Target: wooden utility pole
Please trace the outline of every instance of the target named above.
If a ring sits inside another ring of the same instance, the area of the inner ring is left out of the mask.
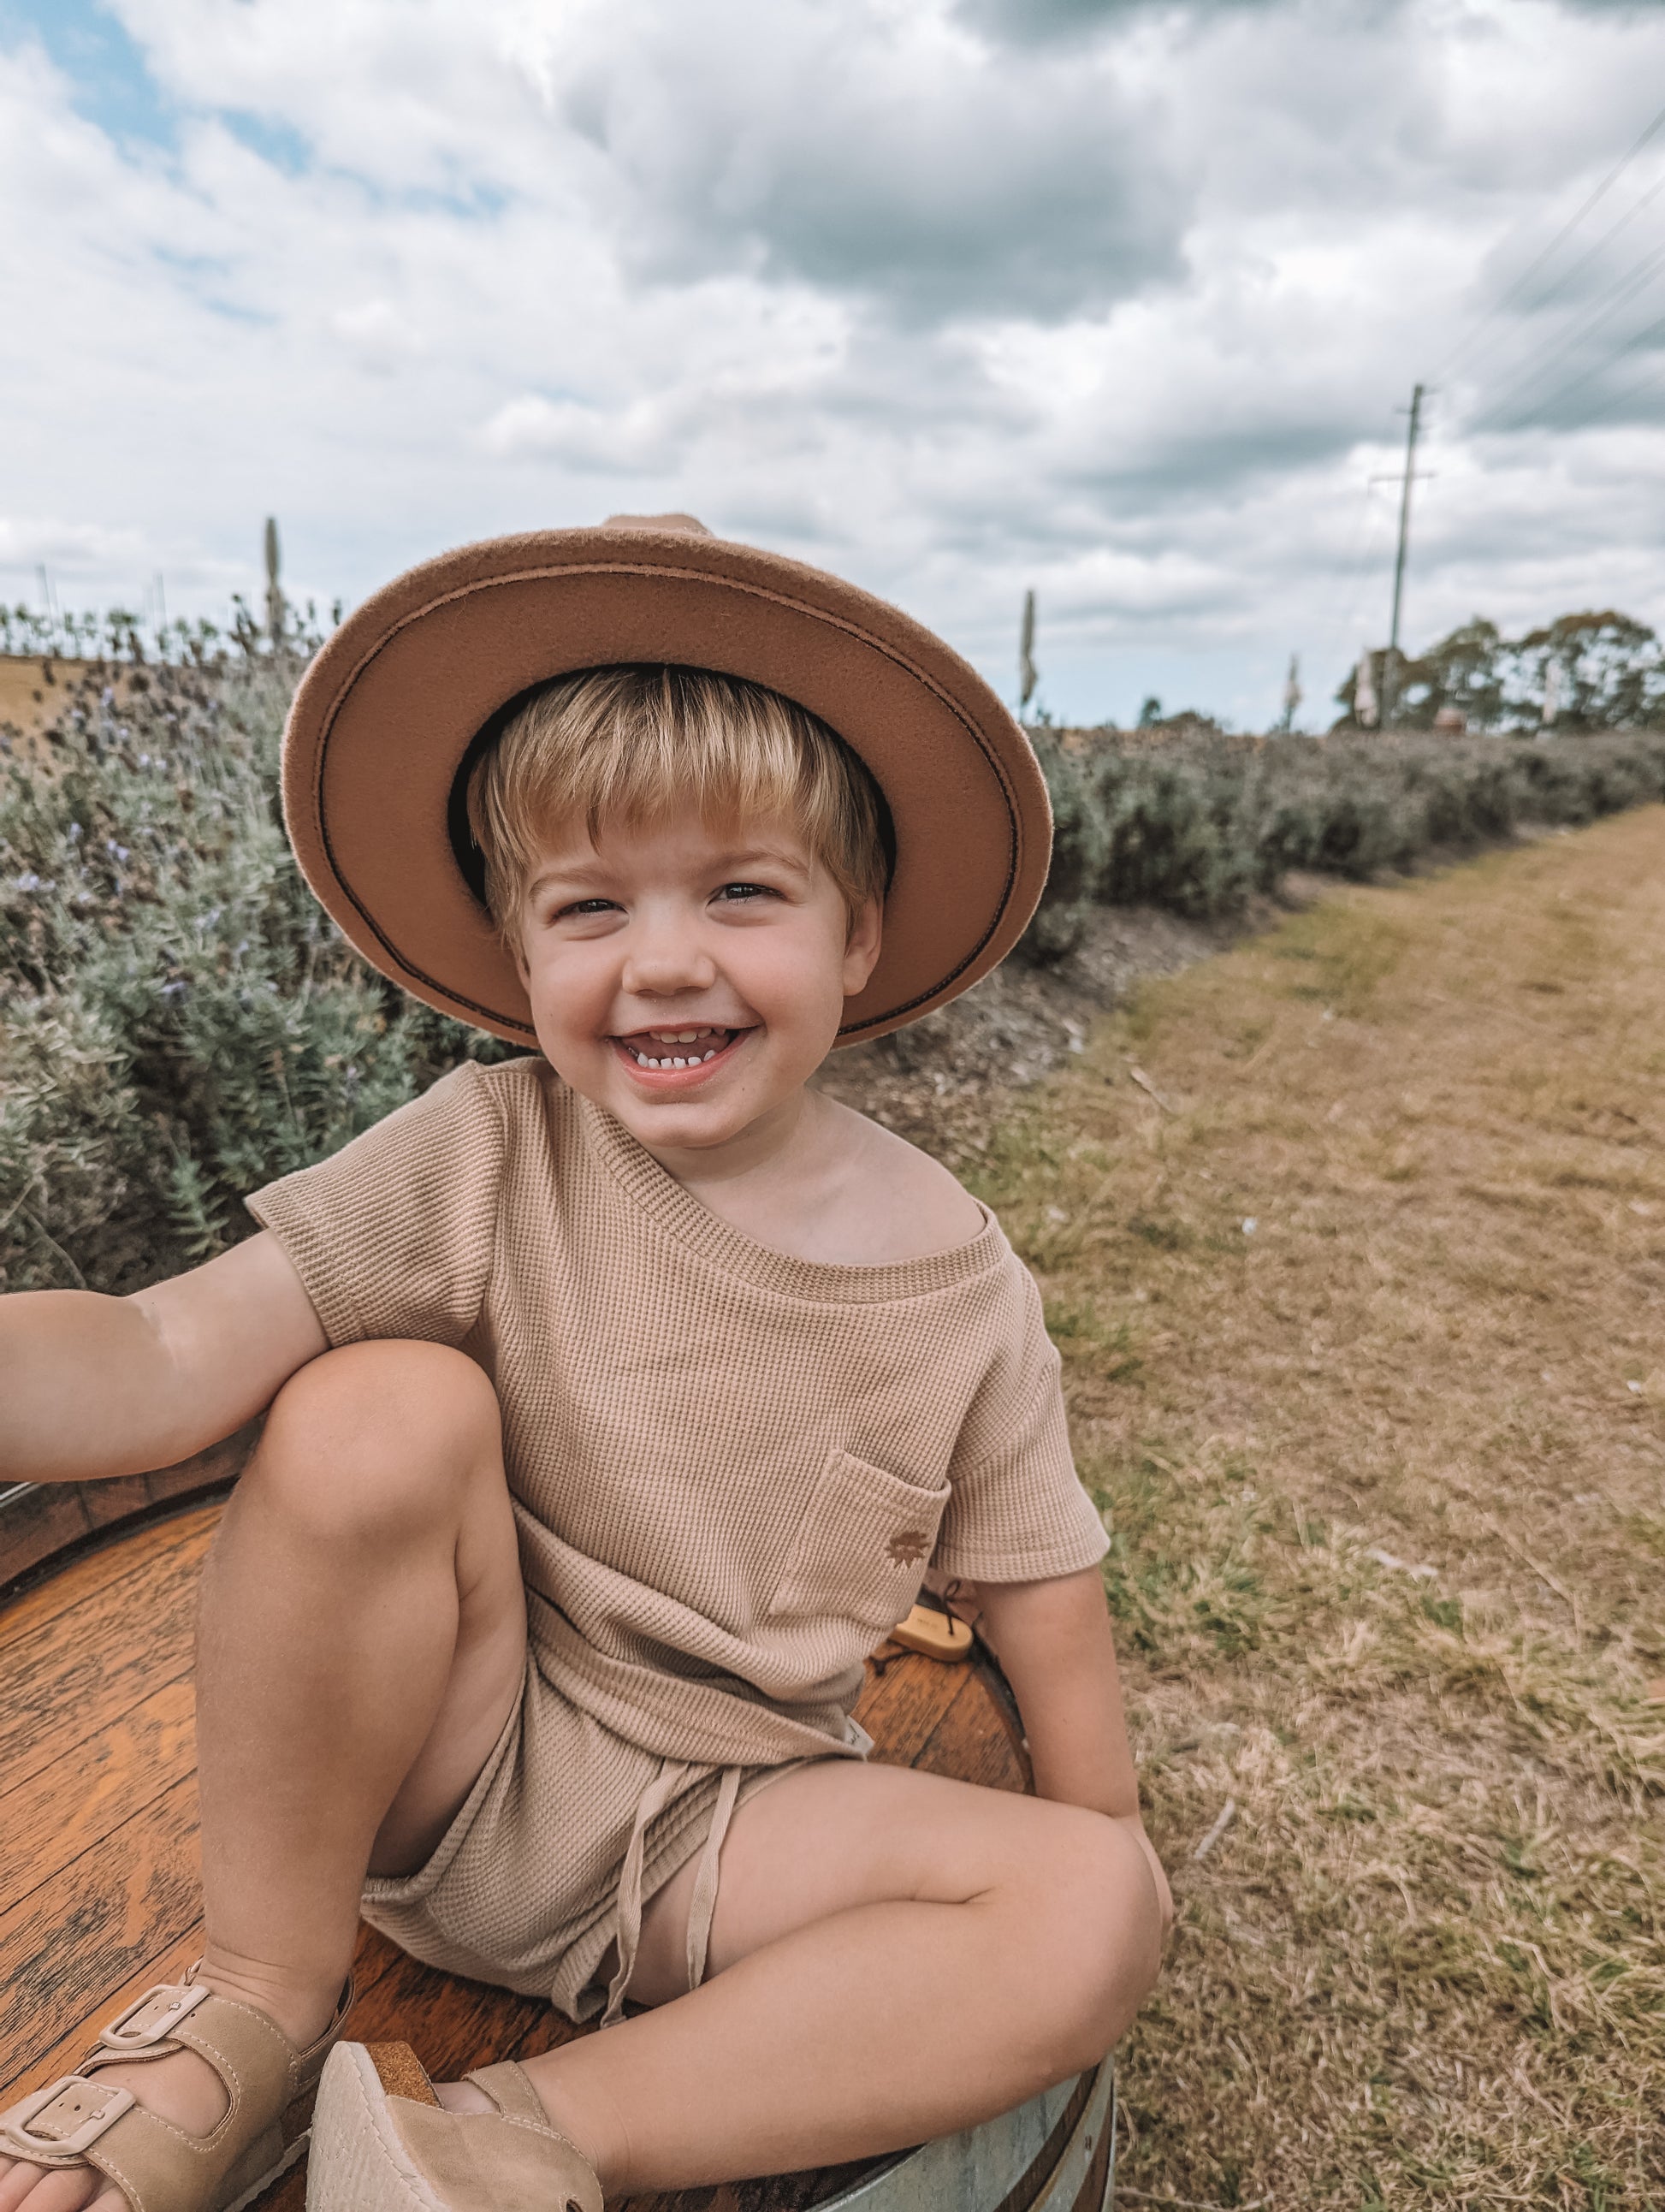
[[[1401,488],[1389,647],[1382,684],[1382,722],[1384,728],[1389,725],[1396,700],[1399,645],[1402,592],[1407,548],[1412,489],[1415,476],[1414,463],[1420,424],[1420,411],[1425,388],[1420,382],[1414,386],[1409,413],[1406,459]]]
[[[280,581],[280,550],[277,525],[275,518],[268,517],[264,524],[264,550],[266,580],[265,605],[268,636],[274,650],[279,649],[283,641],[286,611],[286,605]]]
[[[1025,592],[1021,624],[1018,665],[1019,674],[1019,713],[1028,706],[1038,683],[1038,674],[1034,659],[1036,636],[1036,596],[1032,588]]]

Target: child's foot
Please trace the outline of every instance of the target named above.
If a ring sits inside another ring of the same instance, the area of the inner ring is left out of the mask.
[[[483,2089],[468,2081],[434,2083],[434,2090],[440,2104],[447,2110],[461,2113],[489,2113],[496,2108]],[[0,2197],[0,2212],[10,2211]]]
[[[228,2103],[222,2081],[210,2065],[195,2051],[183,2051],[155,2061],[99,2069],[96,2081],[131,2090],[137,2103],[191,2136],[206,2136],[220,2122]],[[101,2172],[89,2166],[50,2171],[23,2161],[10,2162],[0,2156],[0,2212],[84,2212],[84,2208],[96,2207],[96,2212],[129,2212],[127,2199]]]
[[[158,2057],[100,2066],[90,2080],[95,2093],[116,2087],[130,2092],[137,2105],[191,2137],[207,2137],[219,2124],[228,2109],[228,2097],[221,2075],[197,2051],[185,2049]],[[0,2150],[0,2212],[131,2212],[130,2200],[100,2169],[87,2162],[48,2168]],[[321,2036],[333,2013],[334,2006],[301,2001],[291,2006],[270,2007],[258,2008],[285,2033],[298,2050],[303,2050]],[[216,1991],[236,2003],[251,2002],[239,1992],[226,1988]]]
[[[480,2068],[469,2081],[434,2085],[408,2045],[337,2044],[322,2073],[312,2136],[307,2202],[315,2212],[432,2212],[443,2205],[476,2212],[488,2203],[546,2204],[551,2212],[605,2212],[600,2178],[584,2152],[561,2129],[523,2068],[513,2061]]]

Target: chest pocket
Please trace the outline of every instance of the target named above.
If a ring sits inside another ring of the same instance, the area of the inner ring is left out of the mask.
[[[793,1556],[770,1607],[771,1617],[842,1617],[875,1631],[888,1630],[906,1615],[920,1587],[951,1492],[946,1482],[935,1488],[912,1484],[842,1450],[830,1455],[808,1505]]]

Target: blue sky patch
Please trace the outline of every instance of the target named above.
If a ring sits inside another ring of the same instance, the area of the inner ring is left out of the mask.
[[[289,125],[269,116],[261,116],[245,110],[222,110],[221,121],[232,136],[264,161],[290,177],[301,176],[311,164],[311,150],[302,135]]]
[[[183,108],[153,77],[143,47],[131,37],[112,9],[98,0],[0,0],[0,45],[16,46],[29,39],[39,44],[69,81],[76,110],[125,149],[147,144],[176,155]],[[243,109],[216,110],[225,129],[260,159],[289,177],[299,176],[310,167],[311,152],[303,136],[285,122]]]
[[[71,82],[76,109],[119,145],[147,144],[177,151],[179,111],[152,77],[143,52],[112,11],[92,0],[0,0],[0,41],[11,47],[33,39]]]

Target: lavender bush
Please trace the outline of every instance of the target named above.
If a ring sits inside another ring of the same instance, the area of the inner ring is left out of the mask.
[[[241,1195],[274,1176],[324,1157],[465,1056],[501,1057],[496,1043],[419,1007],[353,955],[310,897],[288,852],[275,801],[277,734],[300,662],[293,653],[230,660],[200,637],[181,663],[111,662],[67,695],[56,726],[36,747],[13,741],[0,754],[0,1289],[77,1285],[123,1292],[208,1258],[252,1230]]]

